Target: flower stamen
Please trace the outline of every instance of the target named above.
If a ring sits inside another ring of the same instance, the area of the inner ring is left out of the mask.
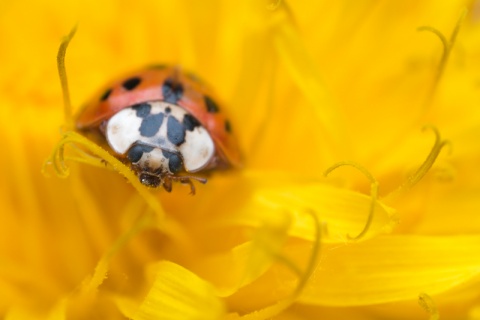
[[[69,175],[68,168],[65,163],[65,146],[68,144],[73,144],[76,146],[83,146],[93,155],[98,156],[98,162],[95,163],[96,166],[103,161],[112,166],[113,169],[125,177],[145,200],[148,204],[161,218],[165,215],[159,203],[155,198],[139,181],[137,177],[129,167],[113,156],[107,151],[93,142],[76,132],[71,131],[65,133],[63,137],[54,149],[51,155],[44,164],[42,170],[45,172],[47,165],[52,164],[57,175],[62,178],[66,178]],[[80,162],[92,163],[92,157],[80,156],[85,158]]]
[[[442,140],[439,132],[437,128],[431,125],[427,125],[422,128],[422,131],[425,131],[426,129],[430,129],[434,132],[436,139],[433,147],[429,154],[425,160],[422,164],[415,172],[415,173],[408,177],[407,180],[394,191],[387,196],[389,198],[399,193],[410,189],[420,181],[426,174],[430,169],[436,160],[443,147],[452,144],[447,140]]]
[[[299,296],[305,287],[310,277],[313,273],[315,271],[320,253],[321,241],[321,230],[327,228],[324,224],[322,229],[316,213],[312,210],[309,209],[305,212],[310,215],[313,221],[315,233],[313,244],[309,261],[305,270],[302,277],[300,277],[299,282],[295,291],[294,296],[295,298]]]
[[[430,315],[429,320],[437,320],[440,318],[438,310],[434,301],[430,296],[425,293],[421,293],[419,296],[418,302],[421,307]]]
[[[443,52],[437,71],[434,81],[433,85],[428,95],[426,104],[425,108],[426,110],[431,103],[433,97],[437,89],[439,83],[442,77],[448,60],[450,56],[451,51],[453,47],[461,25],[467,13],[467,9],[464,9],[461,13],[459,18],[451,35],[448,40],[439,30],[433,27],[429,26],[422,26],[416,29],[419,31],[427,31],[432,33],[437,36],[442,43],[443,47]]]
[[[64,112],[65,122],[68,130],[69,129],[73,128],[73,120],[71,102],[68,84],[68,80],[66,72],[65,59],[66,51],[70,42],[74,36],[77,29],[77,24],[72,29],[68,35],[63,38],[57,54],[57,66],[61,85],[63,97]]]
[[[123,175],[147,204],[155,213],[157,217],[157,228],[172,238],[186,251],[192,250],[193,246],[186,231],[177,223],[173,220],[167,218],[162,206],[157,197],[141,184],[138,178],[131,169],[104,149],[90,140],[75,132],[71,131],[65,133],[63,137],[54,149],[51,155],[45,162],[42,169],[42,173],[46,171],[46,166],[51,164],[59,177],[66,178],[69,173],[68,168],[65,162],[66,159],[94,165],[95,167],[109,165],[115,171]],[[75,146],[82,146],[87,149],[79,154],[80,160],[76,157],[65,157],[64,153],[66,144],[71,144]]]
[[[353,237],[347,234],[347,238],[352,241],[356,241],[362,238],[367,233],[370,228],[371,224],[373,220],[376,203],[378,199],[378,191],[379,185],[378,181],[374,178],[368,170],[359,164],[351,161],[342,161],[344,162],[339,162],[335,164],[330,167],[324,172],[324,176],[326,177],[334,170],[342,166],[351,166],[358,170],[365,175],[370,182],[370,188],[371,202],[368,217],[364,227],[362,231],[357,235]]]

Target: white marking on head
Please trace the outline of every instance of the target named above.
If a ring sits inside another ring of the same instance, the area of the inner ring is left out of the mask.
[[[208,165],[214,154],[215,150],[215,146],[213,141],[206,129],[203,127],[197,127],[192,131],[187,131],[184,143],[178,147],[183,157],[185,169],[190,172],[198,171],[202,169]]]
[[[125,154],[132,145],[135,142],[141,138],[139,130],[142,121],[143,120],[136,115],[136,111],[131,108],[125,108],[111,117],[106,126],[106,138],[108,143],[113,150],[114,151],[119,154]]]

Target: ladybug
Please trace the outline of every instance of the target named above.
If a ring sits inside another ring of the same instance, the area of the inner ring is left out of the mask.
[[[240,152],[236,141],[232,134],[231,126],[211,89],[194,75],[183,71],[179,67],[162,65],[148,68],[130,74],[118,81],[112,82],[83,107],[76,117],[75,125],[79,131],[105,148],[134,171],[143,185],[154,188],[161,186],[170,193],[173,181],[191,185],[191,194],[196,193],[191,179],[203,183],[207,182],[205,178],[193,174],[197,173],[240,166]]]

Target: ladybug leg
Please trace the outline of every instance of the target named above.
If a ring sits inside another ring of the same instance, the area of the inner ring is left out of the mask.
[[[188,178],[184,179],[183,181],[183,179],[179,181],[183,184],[189,184],[190,188],[190,193],[188,194],[193,195],[195,195],[196,190],[194,185],[192,181]]]
[[[195,180],[203,184],[207,183],[207,179],[199,177],[193,176],[171,176],[170,179],[176,181],[177,181],[183,184],[188,184],[190,187],[190,193],[191,195],[195,195],[196,191],[195,187],[192,181],[193,180]]]
[[[172,179],[169,177],[165,177],[163,181],[162,185],[166,191],[170,193],[172,189]]]

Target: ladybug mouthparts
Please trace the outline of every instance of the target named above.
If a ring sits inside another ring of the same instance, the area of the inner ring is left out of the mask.
[[[146,173],[141,173],[139,176],[139,181],[144,185],[148,187],[155,188],[159,187],[160,186],[162,182],[160,178],[160,177]]]
[[[167,192],[171,192],[172,188],[172,182],[176,181],[184,184],[188,184],[191,190],[190,194],[195,195],[195,187],[192,180],[194,180],[203,184],[207,182],[206,178],[195,176],[189,175],[185,176],[181,176],[169,174],[157,174],[144,171],[138,173],[139,181],[144,185],[148,187],[155,188],[162,186]]]

